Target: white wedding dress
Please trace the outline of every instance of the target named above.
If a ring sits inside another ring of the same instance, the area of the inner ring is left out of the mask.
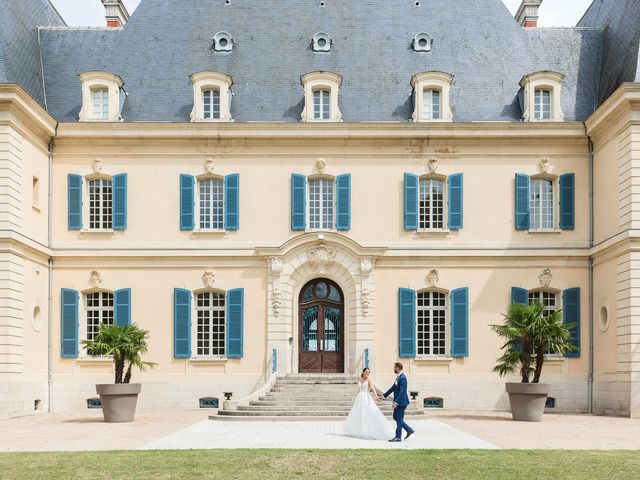
[[[358,393],[353,406],[345,422],[344,427],[345,432],[348,436],[365,439],[378,440],[388,440],[394,437],[394,430],[384,415],[375,403],[368,390],[368,385],[365,381],[364,383],[358,383]]]

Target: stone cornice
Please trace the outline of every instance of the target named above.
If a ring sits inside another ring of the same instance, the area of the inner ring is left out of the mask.
[[[37,143],[41,143],[48,144],[55,134],[57,122],[34,100],[33,100],[23,88],[16,84],[0,84],[0,124],[9,124],[33,140]]]
[[[474,141],[493,139],[497,141],[531,139],[537,141],[543,139],[564,140],[570,142],[585,138],[584,124],[576,122],[554,123],[491,122],[431,124],[416,124],[404,122],[318,123],[251,122],[247,123],[185,123],[60,123],[56,140],[62,143],[85,143],[91,141],[103,141],[116,140],[120,142],[171,139],[235,140],[244,141],[249,139],[256,140],[333,140],[357,139],[372,140],[423,140],[436,139],[449,140],[466,139]]]
[[[593,114],[585,123],[588,135],[592,137],[598,142],[601,138],[614,135],[627,125],[634,122],[640,123],[640,84],[636,83],[625,83],[618,88]]]

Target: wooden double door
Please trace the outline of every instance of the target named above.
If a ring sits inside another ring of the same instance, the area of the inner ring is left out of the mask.
[[[327,279],[315,279],[304,286],[299,296],[299,373],[344,373],[344,297],[340,288],[333,282]]]

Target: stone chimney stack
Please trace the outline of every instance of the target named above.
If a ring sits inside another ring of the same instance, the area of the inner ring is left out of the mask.
[[[521,4],[516,13],[515,17],[518,22],[522,27],[529,28],[533,28],[537,27],[538,21],[538,14],[540,6],[543,0],[522,0]]]
[[[124,27],[130,16],[124,4],[123,0],[101,0],[106,10],[106,17],[107,27]]]

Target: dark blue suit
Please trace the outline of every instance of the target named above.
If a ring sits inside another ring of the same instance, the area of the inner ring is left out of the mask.
[[[410,433],[414,431],[404,420],[405,410],[410,403],[407,391],[407,380],[404,373],[400,373],[397,378],[395,383],[384,395],[385,398],[389,396],[392,392],[394,395],[394,401],[398,406],[394,409],[393,418],[396,422],[397,426],[396,431],[396,438],[401,439],[402,431],[403,429]]]

